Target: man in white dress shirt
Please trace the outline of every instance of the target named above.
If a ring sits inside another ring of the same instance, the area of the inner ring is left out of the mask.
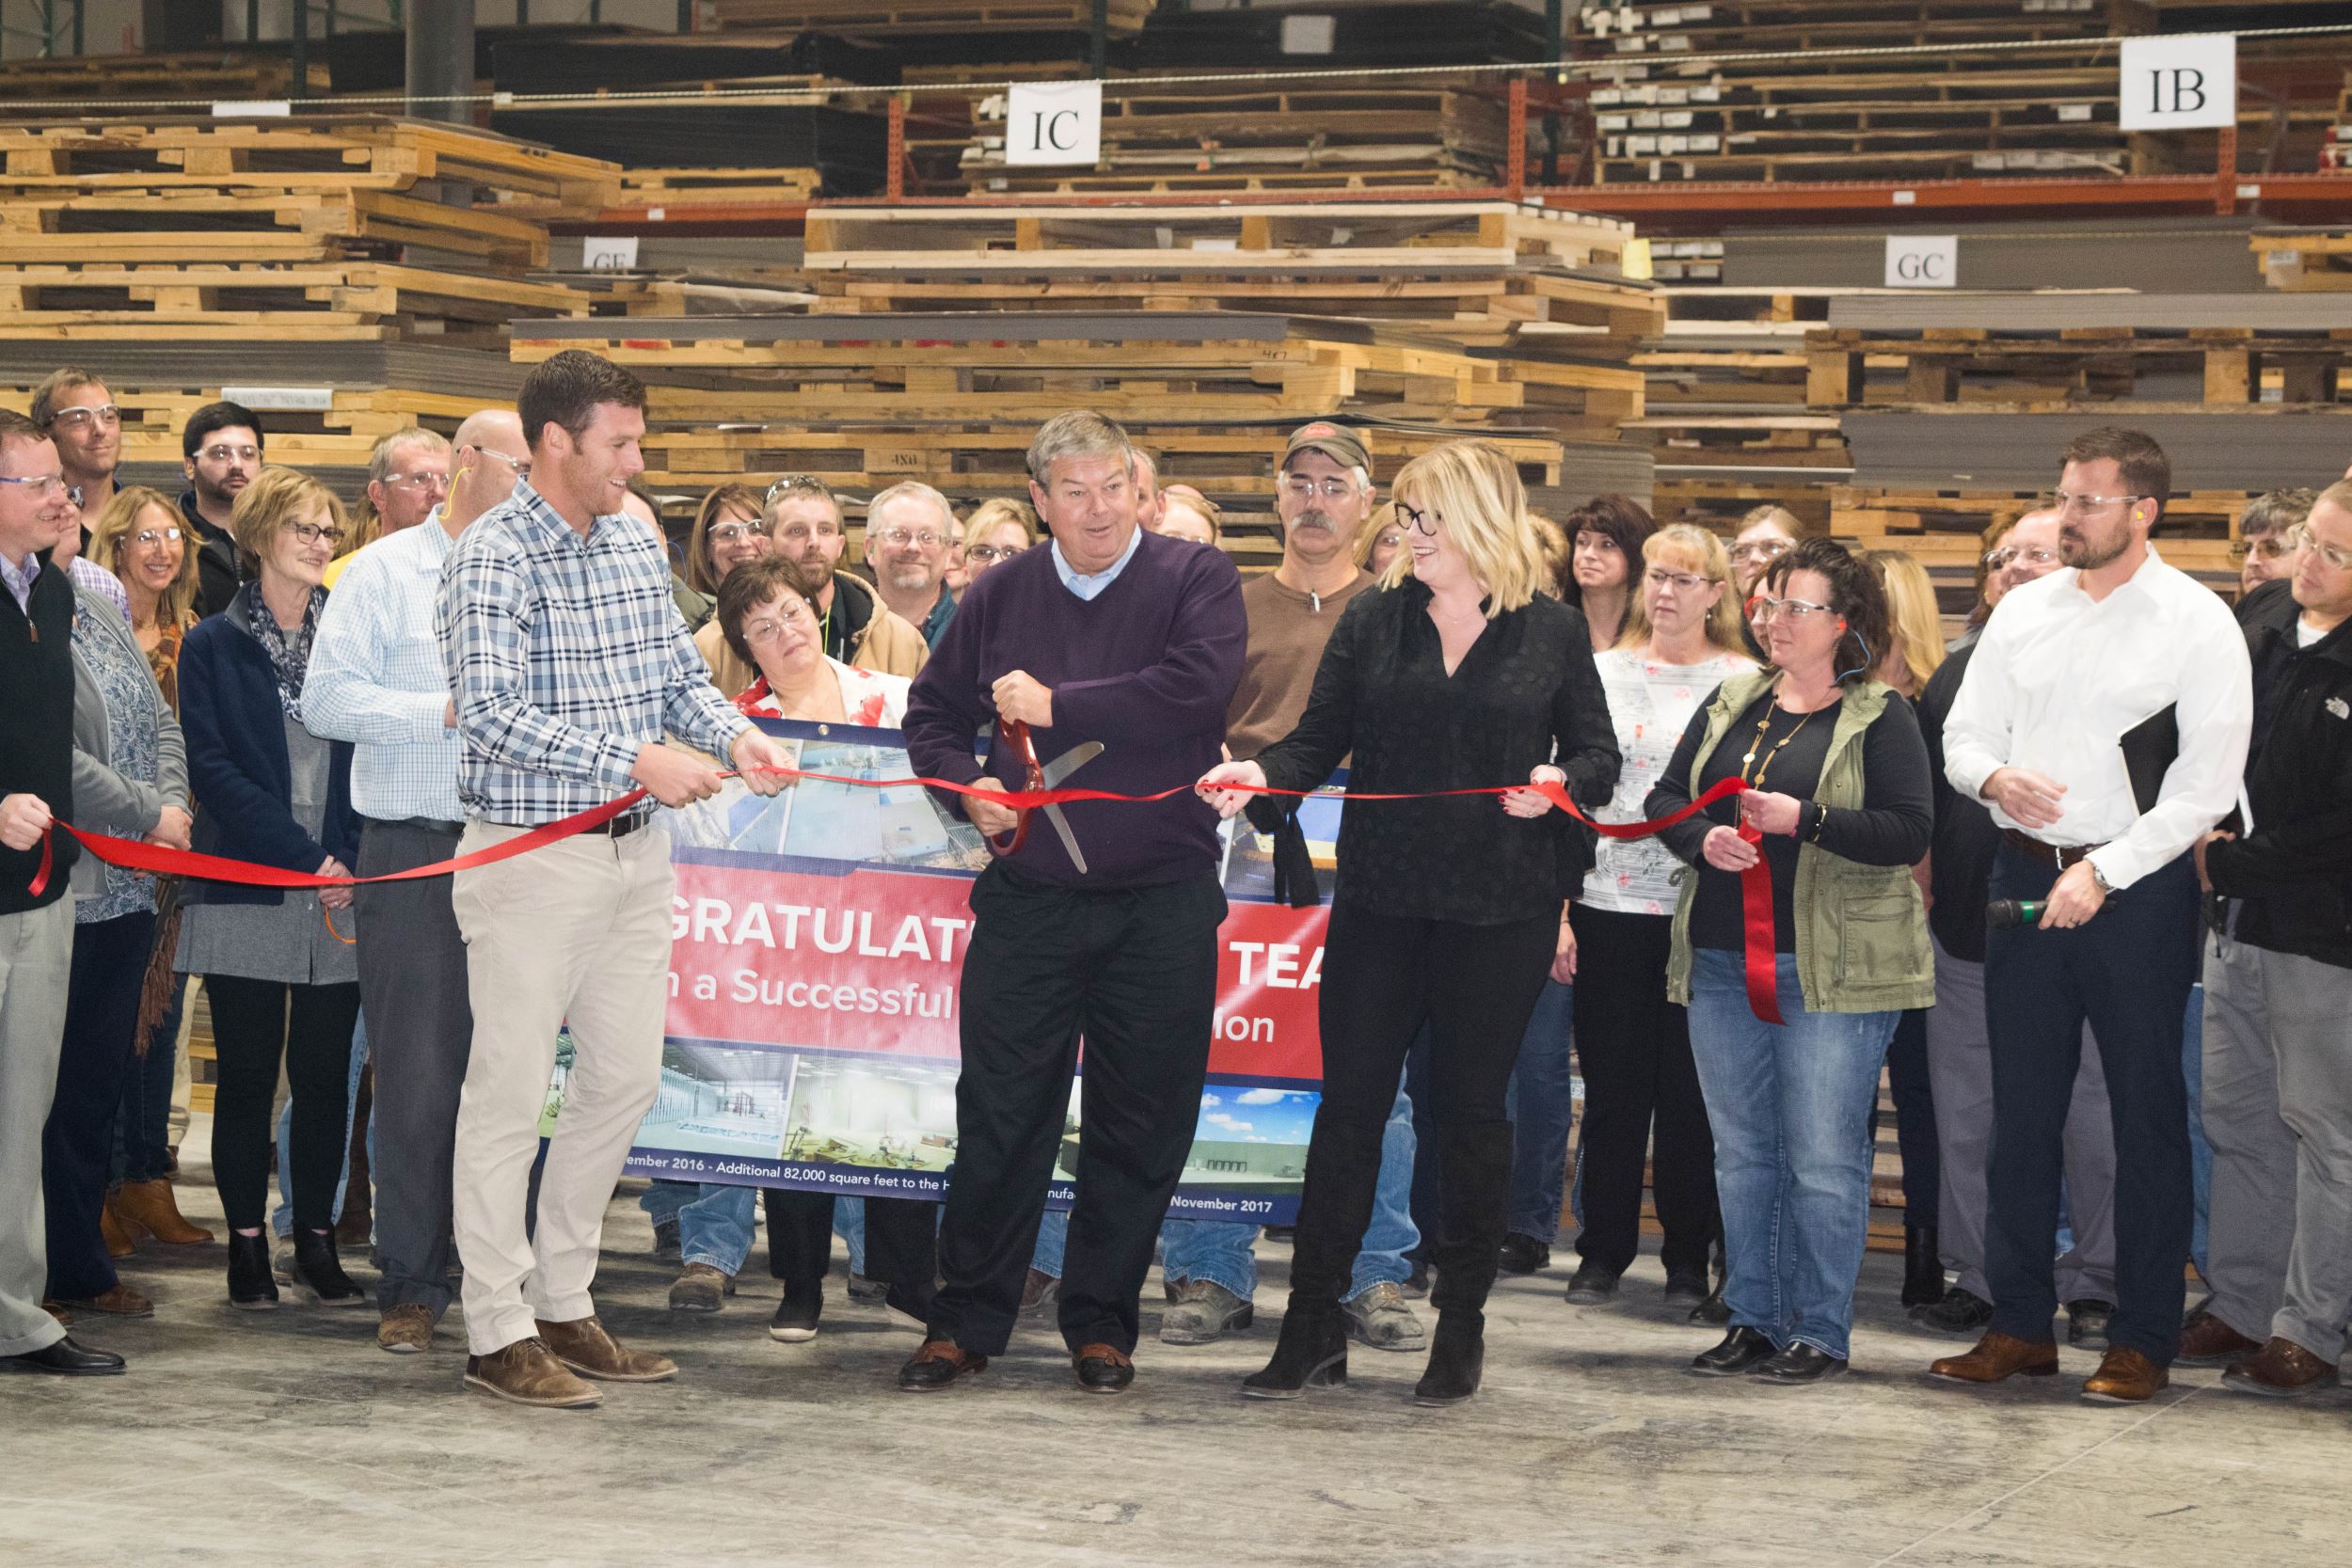
[[[2083,433],[2067,447],[2057,496],[2063,569],[2007,594],[1979,641],[1945,731],[1947,778],[1959,793],[1986,800],[2004,839],[1991,876],[1991,897],[2041,903],[2038,922],[1990,933],[1985,972],[1994,1083],[1994,1130],[1986,1266],[1995,1311],[1976,1350],[1934,1364],[1936,1375],[1971,1383],[2055,1370],[2053,1262],[2063,1131],[2086,1020],[2096,1032],[2106,1072],[2115,1138],[2116,1305],[2106,1354],[2083,1392],[2099,1401],[2145,1401],[2165,1386],[2180,1331],[2192,1210],[2182,1029],[2198,962],[2198,884],[2188,850],[2236,801],[2251,723],[2250,671],[2243,639],[2220,598],[2158,558],[2148,543],[2169,490],[2169,463],[2153,438],[2113,427]]]

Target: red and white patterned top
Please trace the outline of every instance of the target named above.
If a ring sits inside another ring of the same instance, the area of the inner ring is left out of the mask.
[[[905,712],[911,681],[906,677],[863,670],[828,657],[826,661],[839,681],[846,723],[861,727],[897,729]],[[784,714],[764,674],[736,699],[737,709],[747,716],[783,718]]]

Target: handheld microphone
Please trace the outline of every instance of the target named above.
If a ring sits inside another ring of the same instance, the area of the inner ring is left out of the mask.
[[[2006,929],[2038,925],[2046,906],[2043,900],[2005,899],[1989,902],[1985,912],[1987,929]]]

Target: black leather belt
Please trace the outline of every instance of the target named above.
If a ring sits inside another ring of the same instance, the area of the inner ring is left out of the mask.
[[[651,824],[651,816],[622,816],[603,824],[580,830],[582,834],[596,836],[608,836],[617,840]],[[491,822],[485,825],[500,827],[514,832],[531,832],[547,824],[515,824]]]
[[[2048,844],[2013,828],[2002,829],[2002,836],[2006,842],[2034,862],[2042,863],[2053,863],[2060,870],[2073,867],[2105,846],[2098,845],[2059,847]]]
[[[462,835],[465,824],[461,822],[418,817],[400,819],[386,819],[367,817],[362,820],[368,825],[402,828],[449,836]]]

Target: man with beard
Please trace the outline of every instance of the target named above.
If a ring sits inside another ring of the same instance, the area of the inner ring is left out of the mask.
[[[1277,511],[1284,528],[1283,558],[1275,571],[1248,581],[1241,594],[1249,629],[1240,682],[1227,714],[1227,747],[1233,757],[1246,760],[1292,731],[1304,710],[1326,645],[1344,606],[1375,580],[1354,562],[1352,547],[1373,507],[1370,456],[1356,434],[1327,421],[1314,421],[1293,432],[1277,475]],[[1374,1220],[1359,1254],[1344,1307],[1350,1335],[1371,1348],[1409,1353],[1424,1347],[1425,1332],[1401,1293],[1411,1269],[1403,1256],[1420,1242],[1407,1207],[1415,1148],[1410,1102],[1400,1091],[1385,1131]],[[1161,1339],[1171,1344],[1209,1343],[1251,1326],[1256,1278],[1255,1225],[1220,1221],[1169,1220],[1162,1228],[1164,1271],[1170,1306],[1162,1320]]]
[[[198,613],[206,617],[225,610],[243,580],[229,524],[236,498],[260,472],[263,452],[263,431],[257,414],[236,403],[219,402],[197,409],[183,429],[183,468],[191,487],[180,498],[180,507],[191,530],[199,562]]]
[[[826,656],[857,667],[911,678],[920,671],[929,655],[922,633],[877,602],[866,582],[837,570],[848,540],[838,500],[821,479],[806,475],[787,475],[767,492],[766,506],[775,554],[793,561],[816,586]]]
[[[1978,643],[1945,730],[1946,774],[1957,793],[1987,801],[2002,835],[1989,880],[1991,897],[2040,905],[2037,923],[1989,932],[1985,974],[1994,1099],[1985,1268],[1994,1312],[1974,1351],[1933,1364],[1936,1376],[1978,1384],[2058,1370],[2053,1266],[2064,1130],[2086,1020],[2098,1034],[2116,1143],[2116,1306],[2100,1370],[2082,1386],[2088,1399],[2144,1402],[2165,1386],[2179,1339],[2193,1211],[2183,1041],[2186,1004],[2198,973],[2198,884],[2188,850],[2236,801],[2251,729],[2250,669],[2245,642],[2220,598],[2158,557],[2148,542],[2169,491],[2169,461],[2145,433],[2102,427],[2070,442],[2055,497],[2063,569],[2010,592]]]
[[[947,552],[960,531],[951,507],[938,490],[918,482],[905,482],[880,492],[868,504],[866,555],[880,598],[891,611],[918,628],[927,646],[935,647],[956,611],[957,602],[943,581]]]

